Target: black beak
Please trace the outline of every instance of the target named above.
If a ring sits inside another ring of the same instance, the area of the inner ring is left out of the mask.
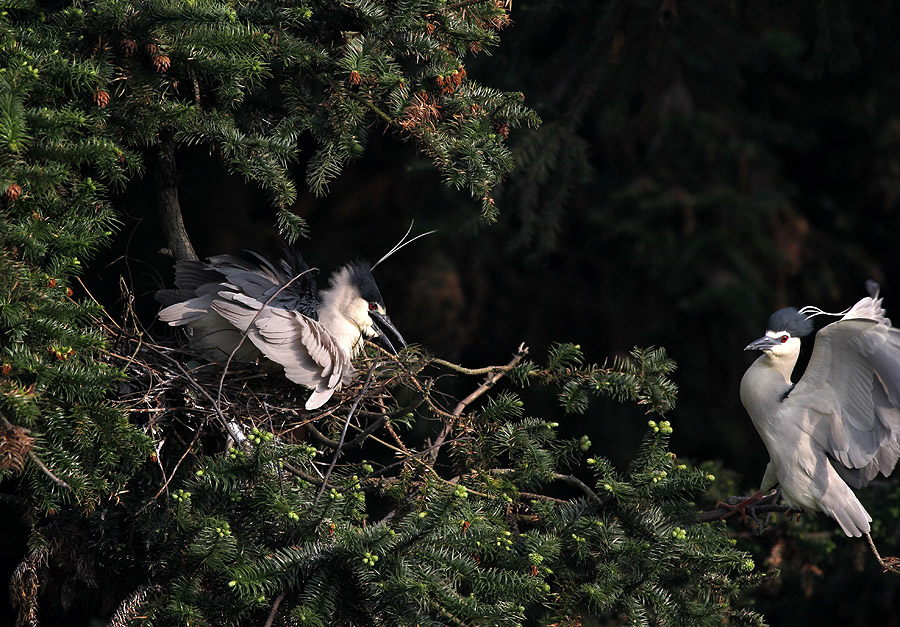
[[[382,314],[375,311],[370,311],[370,314],[373,319],[375,328],[378,333],[378,335],[386,346],[392,353],[397,354],[398,352],[388,337],[385,331],[388,329],[404,348],[407,345],[404,339],[386,314]]]
[[[744,350],[746,351],[759,350],[766,351],[780,344],[780,342],[775,338],[764,336],[746,346]]]

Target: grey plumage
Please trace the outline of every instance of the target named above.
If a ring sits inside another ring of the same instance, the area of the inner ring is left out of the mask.
[[[803,377],[794,385],[790,378],[800,350],[800,337],[812,331],[802,320],[807,312],[824,313],[813,308],[781,310],[772,316],[765,336],[747,346],[747,350],[760,350],[764,352],[745,373],[741,385],[741,399],[771,456],[760,490],[765,491],[780,482],[784,499],[789,505],[811,511],[821,511],[834,518],[848,536],[869,535],[871,518],[849,486],[861,488],[879,474],[890,475],[900,456],[900,333],[886,316],[876,291],[858,302],[837,321],[818,331],[813,352]]]
[[[366,263],[353,263],[342,267],[331,276],[329,287],[319,292],[309,267],[295,250],[289,249],[277,264],[253,253],[254,262],[227,254],[212,257],[205,261],[181,261],[176,264],[176,289],[157,292],[157,299],[166,306],[159,314],[161,320],[173,326],[188,327],[192,347],[209,359],[223,363],[234,352],[234,360],[250,364],[263,358],[283,367],[286,378],[314,390],[306,403],[306,409],[316,409],[329,400],[336,390],[351,382],[355,372],[351,360],[361,350],[364,337],[381,337],[392,347],[384,332],[389,329],[405,345],[386,314],[383,300]]]

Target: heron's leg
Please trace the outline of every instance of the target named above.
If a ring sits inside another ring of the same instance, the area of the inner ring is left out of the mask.
[[[891,572],[896,574],[900,574],[900,558],[890,556],[883,558],[878,551],[869,533],[864,533],[865,536],[871,549],[879,563],[885,571],[883,572]]]

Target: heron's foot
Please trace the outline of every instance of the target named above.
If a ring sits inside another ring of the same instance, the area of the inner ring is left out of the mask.
[[[741,515],[742,522],[746,523],[748,516],[757,526],[760,533],[767,525],[768,515],[782,506],[775,506],[781,495],[780,486],[764,494],[760,490],[750,497],[738,496],[729,497],[725,502],[717,502],[717,510],[726,510],[718,519],[723,520],[737,513]],[[758,514],[763,514],[764,522],[759,519]],[[799,510],[794,511],[799,514]]]
[[[805,513],[802,508],[795,508],[791,507],[785,514],[787,516],[796,516],[796,522],[799,523],[801,514]]]
[[[879,562],[883,569],[884,573],[891,572],[896,574],[900,574],[900,558],[892,556],[888,556],[880,559]]]
[[[900,574],[900,558],[892,556],[882,557],[878,551],[869,533],[864,533],[865,536],[871,549],[882,568],[884,573],[890,572],[896,574]]]
[[[754,518],[752,509],[754,505],[758,503],[762,500],[763,496],[762,491],[758,491],[749,497],[731,497],[725,501],[720,501],[716,503],[716,508],[726,510],[719,519],[723,520],[740,513],[742,522],[747,523],[747,509],[751,508],[750,513]]]

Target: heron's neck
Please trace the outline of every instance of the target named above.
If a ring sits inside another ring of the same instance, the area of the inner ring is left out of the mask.
[[[766,352],[758,359],[754,362],[753,367],[758,364],[762,367],[766,367],[772,369],[780,375],[788,386],[792,385],[791,378],[793,371],[799,356],[799,350],[783,354],[777,354],[773,352]]]
[[[366,311],[366,302],[354,295],[353,291],[339,283],[321,292],[321,304],[319,310],[319,321],[334,338],[337,343],[353,358],[361,349],[363,343],[362,334],[371,335],[371,320]]]
[[[765,353],[754,362],[746,372],[741,382],[741,401],[762,434],[764,432],[760,427],[771,416],[778,405],[792,388],[791,375],[799,354],[795,352],[791,354],[776,355],[771,353]]]

